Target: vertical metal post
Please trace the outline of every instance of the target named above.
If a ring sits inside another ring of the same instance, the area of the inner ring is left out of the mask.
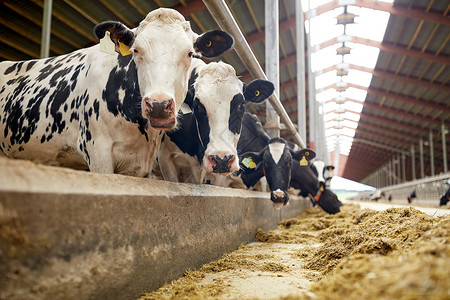
[[[269,80],[275,85],[275,89],[274,93],[280,98],[279,77],[279,22],[278,1],[269,0],[265,0],[265,46],[266,74]],[[270,103],[266,101],[266,131],[270,137],[280,137],[280,118]]]
[[[443,122],[441,126],[442,140],[443,160],[443,172],[446,173],[448,172],[447,152],[446,145],[446,130],[445,125]]]
[[[41,42],[40,57],[43,58],[49,57],[50,51],[50,44],[51,28],[52,6],[52,0],[44,0],[43,16]]]
[[[390,186],[392,181],[391,174],[391,161],[388,161],[387,164],[387,172],[388,176],[387,185]]]
[[[419,149],[420,167],[420,178],[424,178],[425,177],[424,172],[424,162],[423,143],[423,139],[421,135],[419,142]]]
[[[296,38],[297,68],[297,107],[298,131],[300,136],[302,140],[306,141],[306,97],[305,74],[306,70],[305,65],[305,37],[304,16],[301,3],[301,0],[296,0],[295,6],[296,12]]]
[[[435,174],[434,156],[434,148],[433,141],[432,130],[430,129],[429,135],[430,157],[431,175],[432,176],[436,175]]]
[[[406,157],[405,153],[403,153],[401,154],[402,164],[402,182],[406,182]]]
[[[415,150],[414,145],[411,145],[411,156],[412,172],[412,180],[416,180],[416,176],[415,161]]]
[[[334,160],[335,172],[336,176],[339,176],[339,171],[340,171],[339,167],[340,159],[340,151],[339,136],[337,136],[336,141],[336,143],[334,155]]]
[[[312,60],[311,58],[312,54],[311,35],[311,28],[312,30],[311,22],[312,14],[310,8],[310,1],[308,0],[308,21],[309,31],[307,35],[307,51],[308,73],[308,104],[309,114],[308,112],[309,118],[309,147],[315,151],[316,133],[315,134],[316,129],[315,122],[316,118],[315,91],[315,77],[313,73],[311,64]]]

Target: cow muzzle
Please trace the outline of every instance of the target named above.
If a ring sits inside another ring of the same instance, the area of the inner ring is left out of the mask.
[[[175,105],[175,101],[171,98],[163,98],[160,96],[154,96],[156,97],[144,98],[143,103],[143,109],[145,117],[148,119],[151,126],[156,129],[162,129],[162,130],[174,128],[176,124]]]
[[[287,204],[289,200],[289,197],[287,193],[283,191],[279,190],[277,190],[271,192],[271,199],[274,203],[274,209],[277,210],[281,210],[281,208]]]
[[[232,172],[237,171],[237,166],[235,166],[236,156],[232,154],[217,154],[213,155],[209,155],[208,158],[208,163],[212,169],[212,172],[221,174],[226,175]]]

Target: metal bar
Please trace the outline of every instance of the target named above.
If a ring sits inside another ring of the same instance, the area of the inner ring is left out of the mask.
[[[446,145],[446,130],[445,125],[443,122],[441,126],[442,140],[443,160],[443,172],[446,173],[448,172],[447,152]]]
[[[402,181],[403,183],[406,182],[406,157],[405,153],[403,153],[401,154],[402,170]]]
[[[424,178],[425,177],[424,172],[424,158],[423,143],[423,139],[424,138],[420,137],[419,144],[419,149],[420,167],[420,178]]]
[[[411,145],[411,156],[412,172],[412,180],[416,180],[416,175],[415,158],[415,150],[414,145]]]
[[[50,46],[51,28],[52,6],[52,4],[53,0],[45,0],[44,2],[43,13],[43,20],[42,29],[41,44],[40,57],[43,58],[49,57],[50,51]]]
[[[265,67],[268,80],[272,82],[275,86],[274,94],[279,98],[280,97],[279,66],[279,8],[278,1],[265,0],[265,57],[266,63]],[[266,131],[271,138],[280,136],[280,120],[278,115],[270,103],[266,103]]]
[[[221,29],[232,35],[235,41],[235,50],[246,67],[254,78],[268,79],[258,62],[255,56],[238,26],[224,0],[203,0],[205,5]],[[306,148],[305,144],[298,133],[295,127],[281,103],[279,99],[276,95],[273,95],[268,99],[280,117],[282,122],[286,125],[286,128],[293,136],[294,141],[302,148]]]
[[[311,25],[310,16],[311,12],[310,7],[310,1],[308,0],[308,22],[309,30],[307,36],[307,50],[308,56],[307,54],[308,72],[308,91],[309,125],[309,147],[314,150],[315,150],[316,135],[315,130],[316,132],[315,120],[317,115],[316,111],[315,98],[315,83],[314,85],[315,77],[312,71],[311,58],[312,54],[311,37]]]
[[[305,64],[305,37],[304,16],[301,4],[301,0],[296,0],[295,4],[296,14],[296,46],[297,60],[296,58],[297,66],[297,110],[298,130],[299,134],[303,140],[306,140],[306,100],[305,71],[306,73]]]
[[[431,175],[432,176],[436,175],[435,174],[434,156],[434,148],[433,141],[432,130],[430,129],[429,135],[430,157]]]

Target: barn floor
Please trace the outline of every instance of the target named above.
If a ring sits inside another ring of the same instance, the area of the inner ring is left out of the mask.
[[[328,215],[319,208],[308,208],[298,217],[281,221],[276,229],[268,232],[259,231],[253,244],[243,245],[237,250],[196,270],[187,271],[184,276],[151,293],[144,293],[139,300],[150,299],[450,299],[450,210],[439,210],[442,217],[436,217],[436,207],[430,215],[408,206],[394,207],[390,204],[365,203],[375,209],[362,208],[353,204],[345,204],[340,214]]]

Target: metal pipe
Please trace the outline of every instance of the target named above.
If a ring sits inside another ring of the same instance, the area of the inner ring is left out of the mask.
[[[403,153],[401,154],[402,170],[402,181],[403,183],[406,182],[406,157],[405,153]]]
[[[423,139],[421,135],[419,142],[419,148],[420,168],[420,173],[421,177],[419,178],[423,178],[425,177],[424,172],[424,160],[423,143]]]
[[[224,0],[203,0],[205,5],[221,29],[232,35],[235,41],[235,50],[243,63],[254,78],[268,79],[258,62],[255,56],[238,26]],[[295,142],[302,148],[306,148],[305,144],[298,133],[295,127],[281,103],[279,99],[276,95],[272,95],[269,99],[271,104],[280,117],[282,122],[286,125],[286,129],[292,134]]]
[[[275,86],[274,94],[279,98],[280,97],[279,58],[279,20],[278,1],[265,0],[265,57],[266,65],[265,63],[266,74],[268,78]],[[266,131],[271,138],[280,136],[280,118],[270,103],[266,103]]]
[[[301,138],[306,142],[306,97],[305,74],[306,70],[305,65],[305,37],[304,16],[301,3],[301,0],[296,0],[295,4],[296,16],[296,35],[297,69],[297,95],[298,107],[297,111],[298,125],[298,131]]]
[[[443,122],[441,126],[442,140],[443,160],[443,172],[446,173],[448,172],[447,152],[446,145],[446,130],[445,125]]]
[[[431,176],[434,176],[435,174],[434,156],[434,152],[433,137],[431,128],[429,134],[430,158]]]
[[[40,58],[44,58],[49,57],[50,51],[50,46],[51,28],[52,6],[52,0],[45,0],[44,2],[43,13],[43,19],[42,30],[41,41]]]
[[[307,52],[308,74],[308,97],[309,119],[309,147],[315,151],[316,135],[316,123],[315,121],[317,117],[315,95],[315,77],[312,68],[311,59],[313,50],[311,44],[311,15],[310,4],[309,0],[308,1],[308,10],[307,15],[309,30],[307,36]]]
[[[416,180],[416,175],[415,158],[415,150],[414,145],[411,145],[411,155],[412,171],[412,180]]]

